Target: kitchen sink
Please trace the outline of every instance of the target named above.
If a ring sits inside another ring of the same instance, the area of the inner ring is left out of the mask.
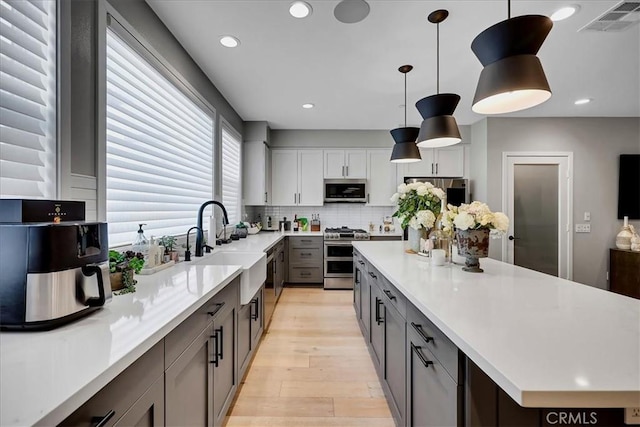
[[[209,256],[206,256],[202,259],[197,261],[197,264],[204,265],[237,265],[242,266],[240,299],[242,305],[248,304],[257,291],[266,280],[266,254],[263,252],[217,252]]]

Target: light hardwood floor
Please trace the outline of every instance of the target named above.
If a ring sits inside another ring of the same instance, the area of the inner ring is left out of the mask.
[[[227,418],[227,427],[252,426],[277,426],[298,427],[325,426],[346,427],[351,426],[390,427],[394,424],[364,340],[357,324],[350,291],[327,291],[317,288],[285,288],[274,312],[270,327],[264,337]]]

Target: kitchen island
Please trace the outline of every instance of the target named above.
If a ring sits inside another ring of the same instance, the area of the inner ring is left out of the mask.
[[[538,408],[628,408],[640,406],[640,302],[631,298],[490,259],[481,259],[483,274],[463,272],[460,265],[431,266],[428,258],[404,253],[404,242],[354,242],[355,260],[363,265],[363,272],[355,277],[365,283],[366,271],[370,281],[379,276],[380,289],[390,297],[376,296],[371,285],[370,312],[366,312],[364,296],[361,301],[362,317],[369,315],[370,339],[374,348],[375,324],[391,323],[381,311],[404,313],[400,300],[406,300],[407,320],[412,306],[441,332],[462,353],[521,407]],[[449,369],[454,380],[458,381],[456,370]],[[407,337],[412,323],[406,320]],[[437,338],[434,353],[438,357]],[[362,296],[366,289],[361,285]]]

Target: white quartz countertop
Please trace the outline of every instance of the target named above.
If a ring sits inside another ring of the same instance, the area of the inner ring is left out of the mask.
[[[356,242],[352,244],[366,259],[438,327],[475,363],[522,407],[640,407],[640,301],[614,293],[540,273],[491,259],[481,259],[482,273],[465,273],[458,264],[441,267],[431,266],[427,258],[404,253],[404,242]]]
[[[119,374],[242,272],[241,266],[210,265],[198,262],[209,255],[202,258],[192,257],[193,262],[183,262],[155,274],[146,276],[136,275],[138,281],[136,293],[116,296],[102,309],[66,326],[43,332],[0,332],[0,426],[54,425],[60,422]],[[262,232],[215,248],[213,252],[265,252],[287,236],[323,236],[322,232]]]
[[[101,310],[66,326],[44,332],[0,332],[0,426],[54,425],[60,422],[124,370],[241,273],[240,266],[201,265],[189,263],[182,263],[150,276],[135,276],[138,281],[136,293],[116,296]]]

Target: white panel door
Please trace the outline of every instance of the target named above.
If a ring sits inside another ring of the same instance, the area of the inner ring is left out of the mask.
[[[333,178],[343,178],[345,170],[345,160],[344,158],[345,154],[344,150],[324,150],[324,178],[332,179]]]
[[[392,206],[393,204],[390,200],[391,196],[396,192],[397,188],[396,180],[397,172],[396,164],[390,162],[391,149],[382,149],[378,150],[367,150],[367,168],[368,172],[367,181],[367,188],[368,194],[367,201],[369,206]]]
[[[323,151],[319,150],[300,150],[298,153],[298,205],[305,206],[322,206],[324,202],[323,164]]]
[[[464,147],[461,145],[454,145],[456,146],[446,147],[435,149],[435,175],[441,177],[463,177],[464,173]]]
[[[272,204],[276,206],[293,206],[297,204],[298,192],[298,150],[273,150],[271,154],[272,158]]]
[[[345,176],[348,178],[359,179],[363,179],[367,178],[367,150],[361,149],[363,150],[349,150],[345,151]]]

